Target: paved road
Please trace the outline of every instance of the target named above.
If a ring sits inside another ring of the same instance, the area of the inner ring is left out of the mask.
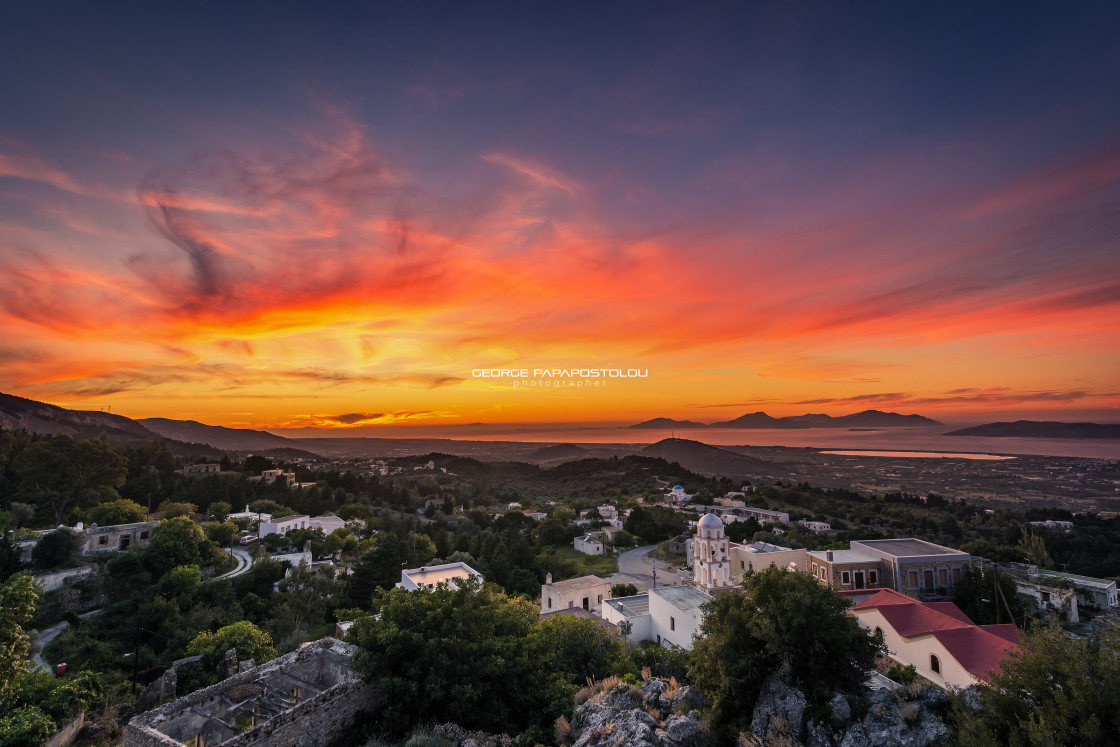
[[[650,552],[655,549],[658,545],[647,545],[627,551],[618,556],[618,572],[608,577],[612,584],[623,583],[631,583],[635,585],[639,592],[649,590],[653,585],[653,569],[657,568],[657,585],[662,586],[680,584],[681,580],[675,570],[671,572],[667,570],[669,566],[665,563],[649,556]]]
[[[220,576],[216,576],[214,580],[231,578],[245,574],[251,569],[253,562],[252,556],[248,549],[241,547],[234,547],[232,552],[237,563],[234,569]]]
[[[68,622],[62,621],[37,632],[36,641],[39,650],[31,657],[32,665],[32,669],[40,669],[49,673],[53,671],[50,665],[42,659],[41,654],[42,648],[55,639],[70,626]],[[99,609],[81,614],[80,617],[84,618],[94,615],[99,614],[103,611]]]

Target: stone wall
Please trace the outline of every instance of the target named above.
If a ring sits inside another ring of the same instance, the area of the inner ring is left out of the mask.
[[[178,745],[200,733],[205,733],[207,746],[220,744],[232,747],[321,747],[331,742],[359,711],[373,704],[372,688],[350,667],[355,646],[327,638],[272,661],[235,675],[213,686],[199,690],[161,707],[133,718],[126,728],[123,744],[127,747],[168,747]],[[273,708],[278,701],[276,688],[299,682],[309,690],[306,699],[295,698],[290,706],[275,713],[262,709],[259,724],[239,733],[235,723],[238,716],[246,717],[260,705]]]
[[[44,592],[50,592],[94,575],[99,571],[99,565],[87,565],[75,568],[68,568],[54,571],[37,573],[33,574],[34,580],[42,586]]]

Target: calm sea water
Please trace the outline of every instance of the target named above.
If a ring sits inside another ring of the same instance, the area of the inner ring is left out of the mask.
[[[933,453],[1004,455],[1041,455],[1120,459],[1120,439],[1070,439],[992,438],[942,435],[953,428],[942,427],[845,430],[841,429],[706,429],[653,430],[597,425],[574,427],[551,425],[512,426],[479,424],[449,427],[403,426],[364,429],[346,432],[346,436],[363,436],[385,438],[442,438],[477,441],[515,441],[541,443],[613,443],[646,444],[674,436],[714,445],[744,445],[800,447],[869,451],[911,451]]]

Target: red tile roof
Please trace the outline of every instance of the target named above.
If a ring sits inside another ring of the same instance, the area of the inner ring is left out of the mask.
[[[989,671],[998,670],[1001,662],[1012,651],[1018,650],[1019,630],[1012,624],[977,626],[952,602],[924,603],[889,589],[884,589],[854,606],[852,611],[875,608],[900,636],[907,638],[931,633],[961,666],[978,678],[989,681]]]

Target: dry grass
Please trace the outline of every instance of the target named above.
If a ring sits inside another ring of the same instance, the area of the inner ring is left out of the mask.
[[[648,682],[652,677],[651,671],[650,667],[647,666],[642,668],[641,673],[641,677],[644,682]]]
[[[562,714],[554,723],[554,734],[555,740],[558,745],[563,745],[568,744],[571,734],[571,724]]]
[[[589,686],[580,689],[574,696],[574,703],[577,707],[587,702],[596,691],[593,687]]]
[[[649,715],[656,721],[661,725],[662,722],[661,719],[660,709],[653,708],[648,711]]]
[[[600,729],[601,735],[604,737],[610,736],[613,733],[614,723],[613,721],[609,721],[601,726]]]
[[[669,683],[663,691],[663,696],[671,700],[674,698],[681,688],[680,684],[675,677],[670,677]]]
[[[912,726],[918,722],[920,714],[919,709],[911,703],[907,702],[900,705],[899,709],[899,713],[904,723]]]
[[[619,677],[613,675],[606,678],[599,683],[599,688],[600,692],[605,693],[609,692],[619,685],[624,683]]]

